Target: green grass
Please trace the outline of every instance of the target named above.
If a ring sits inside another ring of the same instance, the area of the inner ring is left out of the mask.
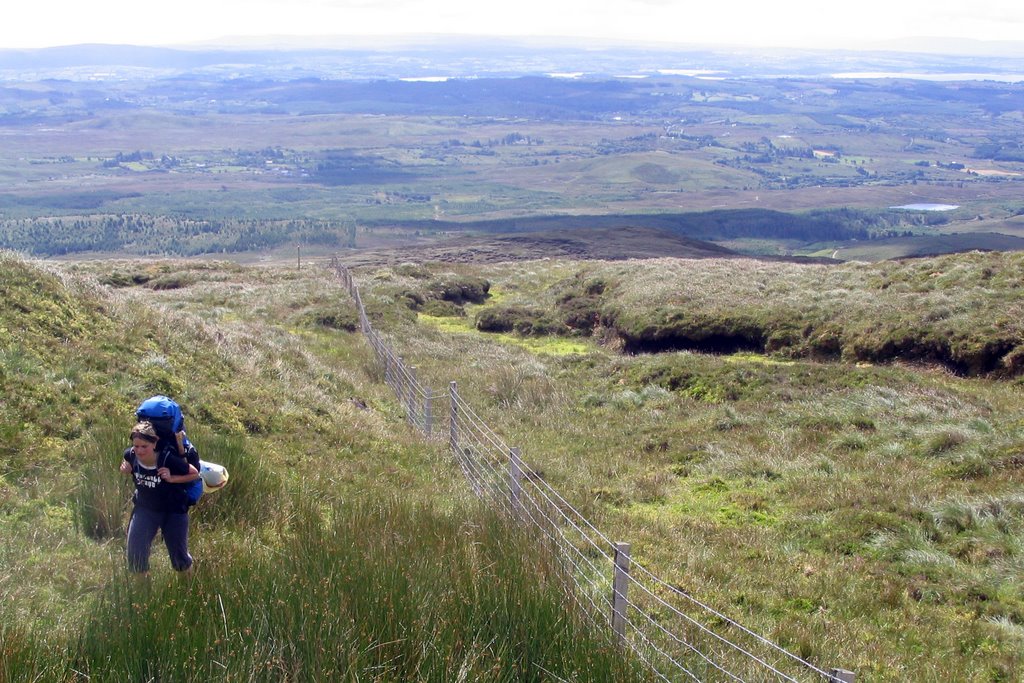
[[[681,261],[671,260],[598,265],[584,269],[588,276],[608,283],[597,304],[602,320],[629,350],[690,349],[709,351],[752,350],[799,358],[839,358],[848,362],[918,361],[943,365],[959,373],[971,375],[1018,375],[1024,368],[1019,362],[1024,349],[1021,302],[1024,285],[1019,276],[1024,260],[1020,253],[976,253],[912,261],[830,266],[768,263],[742,260]]]
[[[313,680],[642,680],[640,671],[600,629],[566,607],[567,578],[521,534],[475,504],[440,447],[408,432],[358,336],[324,323],[326,312],[348,310],[350,302],[325,272],[171,262],[122,262],[50,268],[3,252],[0,280],[6,298],[0,321],[5,329],[0,356],[4,420],[0,466],[0,591],[0,680]],[[123,557],[130,488],[117,469],[138,400],[162,387],[173,391],[185,407],[186,425],[203,458],[225,465],[232,474],[227,488],[204,496],[192,513],[192,551],[197,560],[192,580],[175,577],[160,543],[154,545],[151,579],[139,582],[126,575]],[[179,278],[185,285],[171,290],[146,286],[153,278],[115,277],[117,288],[100,287],[89,274],[105,279],[115,272]]]
[[[442,443],[425,442],[409,432],[360,335],[323,323],[344,318],[352,303],[325,271],[177,261],[117,261],[43,266],[5,253],[0,278],[9,305],[0,309],[0,355],[0,507],[0,592],[1,648],[9,680],[71,680],[74,668],[104,680],[99,662],[117,663],[108,678],[298,680],[311,670],[353,680],[449,680],[457,663],[485,681],[542,675],[539,666],[567,680],[628,680],[633,673],[588,660],[561,637],[586,641],[570,613],[533,605],[523,613],[544,644],[508,623],[501,637],[477,627],[485,612],[519,614],[514,605],[562,604],[554,571],[542,570],[535,597],[514,597],[515,565],[531,564],[519,539],[476,507]],[[932,335],[954,323],[973,344],[1014,329],[1011,317],[1020,276],[1014,255],[972,255],[824,270],[785,264],[540,262],[489,267],[428,265],[357,273],[376,325],[431,388],[457,381],[460,394],[542,476],[609,536],[632,543],[634,559],[668,581],[820,666],[849,668],[868,681],[1015,680],[1023,666],[1020,546],[1024,416],[1019,377],[960,377],[934,365],[813,359],[787,352],[621,354],[613,327],[596,327],[583,354],[540,354],[484,333],[446,330],[417,317],[395,294],[446,273],[485,278],[502,302],[554,311],[565,297],[598,296],[603,306],[670,307],[763,318],[843,311],[834,332],[843,340],[875,316],[885,325],[917,314],[917,329]],[[202,457],[229,466],[232,484],[201,501],[192,518],[199,600],[170,604],[180,589],[158,544],[147,602],[122,587],[124,503],[115,469],[134,405],[158,386],[175,389]],[[145,661],[100,636],[122,622],[133,640],[173,630],[179,619],[188,624],[175,662]],[[303,597],[307,592],[344,609],[365,610],[364,581],[387,599],[374,605],[386,618],[365,617],[365,632]],[[452,558],[457,596],[438,588],[432,554]],[[146,286],[158,276],[187,283],[173,290]],[[366,567],[330,575],[323,566],[353,567],[348,552]],[[304,584],[307,574],[332,577],[328,586]],[[316,631],[331,657],[308,645]],[[511,604],[487,596],[492,583]],[[444,605],[445,622],[428,602]]]
[[[522,347],[535,353],[559,356],[588,353],[593,347],[589,344],[581,341],[555,337],[527,337],[511,334],[493,334],[487,336],[500,343],[509,344]],[[433,326],[446,333],[463,334],[485,334],[476,331],[466,318],[432,316],[420,313],[417,318],[425,324]]]
[[[627,355],[618,354],[616,329],[596,329],[587,355],[547,357],[509,346],[492,335],[467,334],[392,316],[384,328],[431,387],[457,381],[459,391],[509,444],[521,447],[527,463],[609,535],[632,542],[634,558],[662,577],[816,663],[851,669],[870,680],[1012,680],[1020,674],[1024,654],[1017,625],[1024,622],[1019,584],[1019,496],[1024,448],[1024,413],[1019,378],[1003,373],[1003,379],[959,377],[933,364],[866,362],[841,350],[825,363],[790,352],[714,355],[684,351]],[[552,311],[563,288],[526,283],[604,280],[603,305],[629,312],[630,320],[659,320],[663,310],[678,310],[678,320],[708,309],[723,318],[779,319],[832,320],[839,340],[869,325],[885,326],[912,318],[926,339],[953,328],[982,346],[990,336],[1019,329],[1005,315],[1019,304],[1020,271],[1015,254],[973,254],[903,263],[827,267],[723,262],[531,263],[467,269],[491,280],[494,292],[517,292],[513,301]],[[379,304],[380,281],[361,279],[364,301]]]
[[[79,634],[62,655],[37,653],[37,660],[21,664],[27,672],[41,671],[54,681],[83,675],[100,680],[149,679],[190,681],[213,680],[452,680],[543,681],[552,677],[582,680],[643,680],[606,637],[588,636],[589,626],[568,616],[563,608],[561,579],[532,560],[528,542],[484,512],[470,522],[466,510],[448,514],[404,503],[354,501],[330,510],[328,518],[297,500],[284,537],[273,546],[206,548],[221,553],[200,565],[191,581],[162,576],[140,584],[118,570],[88,615]]]

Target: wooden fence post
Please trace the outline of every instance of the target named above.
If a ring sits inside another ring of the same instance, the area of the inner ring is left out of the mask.
[[[625,641],[625,632],[630,560],[630,544],[616,541],[615,545],[612,612],[612,628],[621,643]]]
[[[509,486],[512,511],[513,516],[517,521],[522,519],[522,508],[521,497],[523,473],[521,465],[521,449],[517,447],[510,448],[509,459]]]
[[[836,668],[834,668],[829,670],[830,683],[855,683],[855,673],[847,670]]]

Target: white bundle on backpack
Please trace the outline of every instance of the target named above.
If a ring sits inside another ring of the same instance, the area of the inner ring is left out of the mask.
[[[203,481],[204,487],[204,492],[216,491],[223,487],[227,483],[229,476],[227,469],[220,465],[202,460],[200,460],[200,476]]]

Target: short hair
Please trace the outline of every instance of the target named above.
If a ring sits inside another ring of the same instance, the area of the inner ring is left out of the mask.
[[[130,439],[140,438],[154,444],[158,442],[159,438],[153,425],[148,421],[141,421],[134,426],[130,435]]]

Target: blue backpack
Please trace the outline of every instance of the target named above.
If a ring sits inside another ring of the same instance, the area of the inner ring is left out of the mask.
[[[142,402],[136,411],[136,417],[140,420],[149,421],[155,428],[158,438],[157,449],[159,453],[169,449],[178,454],[178,444],[176,434],[184,430],[184,419],[179,405],[171,398],[161,395],[156,395]],[[190,507],[197,503],[203,492],[203,480],[199,478],[185,485],[188,502]],[[186,436],[183,441],[183,445],[186,449],[193,448]]]

